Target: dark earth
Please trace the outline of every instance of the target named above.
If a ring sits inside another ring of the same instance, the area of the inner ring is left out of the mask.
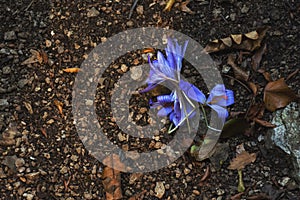
[[[0,0],[0,140],[0,199],[106,199],[102,172],[105,166],[88,152],[77,134],[73,119],[72,108],[72,90],[76,73],[66,73],[62,69],[79,67],[92,49],[113,35],[129,29],[143,27],[159,27],[173,29],[187,35],[198,42],[204,47],[210,40],[227,37],[231,34],[246,33],[252,31],[261,26],[271,26],[263,40],[267,45],[267,51],[263,57],[260,66],[271,74],[273,79],[285,78],[299,68],[299,54],[300,2],[295,0],[244,1],[230,0],[193,0],[187,5],[194,13],[186,13],[180,9],[181,1],[176,1],[170,12],[163,11],[167,1],[159,0],[139,0],[129,20],[129,16],[133,1],[86,0],[76,1],[17,0],[13,1]],[[239,134],[219,141],[229,144],[228,159],[221,164],[209,159],[199,162],[188,151],[173,163],[166,167],[156,171],[141,174],[121,173],[121,187],[123,199],[159,199],[155,187],[163,182],[164,193],[161,199],[272,199],[300,199],[299,184],[293,178],[291,165],[287,156],[277,149],[266,148],[264,137],[268,129],[257,125],[252,135]],[[119,59],[113,63],[103,76],[103,80],[96,91],[96,100],[98,119],[111,141],[126,149],[141,151],[159,148],[173,138],[164,131],[159,132],[156,138],[141,144],[132,138],[126,141],[120,136],[120,132],[113,122],[109,106],[102,109],[101,104],[109,100],[110,92],[123,73],[123,69],[146,63],[138,52]],[[238,171],[227,169],[231,159],[235,158],[236,146],[242,144],[248,152],[257,154],[256,161],[243,168],[243,179],[246,190],[242,193],[238,192]],[[251,102],[251,94],[241,85],[230,78],[234,75],[229,71],[227,75],[222,74],[225,86],[235,92],[235,104],[229,108],[231,112],[246,112]],[[134,119],[141,124],[148,120],[144,109],[142,117],[138,117],[142,107],[149,111],[148,94],[131,98],[130,108]],[[210,54],[221,71],[227,64],[228,53],[241,53],[235,50],[230,50]],[[286,82],[295,93],[300,94],[300,72],[296,74]],[[185,75],[201,88],[206,89],[197,74],[191,77],[192,70],[185,70]],[[40,62],[23,63],[32,56],[33,49],[39,52]],[[251,79],[264,83],[263,75],[253,73]],[[272,112],[266,112],[263,119],[271,121]],[[244,67],[249,68],[249,57],[245,54]],[[261,93],[256,100],[262,102]],[[63,106],[61,114],[57,105]],[[291,179],[286,183],[287,178]]]

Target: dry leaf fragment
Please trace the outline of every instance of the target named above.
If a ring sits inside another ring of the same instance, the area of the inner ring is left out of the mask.
[[[55,105],[58,109],[60,114],[63,116],[63,103],[57,100],[54,100],[54,103]]]
[[[30,53],[32,54],[31,57],[30,57],[21,63],[21,65],[26,65],[30,64],[37,63],[37,62],[41,64],[43,63],[47,63],[48,61],[48,57],[47,55],[43,50],[39,51],[32,49],[30,49]]]
[[[80,68],[67,68],[62,70],[65,72],[70,73],[75,73],[79,72]]]
[[[242,40],[242,34],[231,34],[230,36],[236,44],[239,44],[237,45],[241,44]]]
[[[113,200],[122,199],[121,181],[121,177],[120,172],[118,169],[124,169],[124,165],[120,160],[119,156],[115,154],[113,154],[106,157],[103,161],[103,163],[110,166],[113,166],[113,168],[107,167],[105,167],[102,174],[103,180],[102,182],[104,186],[104,189],[106,193],[106,199],[109,200]]]
[[[188,0],[186,1],[181,3],[180,6],[180,10],[187,13],[191,14],[195,14],[196,13],[186,6],[190,3],[190,0]]]
[[[235,63],[235,59],[233,55],[231,53],[228,57],[227,63],[232,67],[234,72],[235,78],[239,80],[244,81],[246,82],[249,78],[249,74],[244,70],[236,65]]]
[[[252,91],[254,96],[256,96],[258,92],[259,88],[259,86],[252,82],[248,82],[248,85]]]
[[[175,0],[169,0],[166,5],[164,9],[164,11],[170,11],[172,7],[175,2]]]
[[[248,33],[242,34],[232,34],[228,37],[217,40],[212,41],[207,44],[203,51],[207,53],[210,53],[219,51],[230,48],[243,50],[252,51],[260,47],[262,41],[269,27],[260,27],[256,30]]]
[[[259,35],[257,31],[252,31],[248,33],[243,34],[248,38],[254,40],[258,39],[259,37]]]
[[[243,152],[237,155],[236,158],[235,158],[231,161],[229,166],[228,169],[235,170],[241,170],[241,169],[245,168],[245,166],[249,164],[254,162],[256,159],[256,153],[251,153],[250,155],[247,151],[243,151]]]
[[[287,105],[294,100],[298,98],[294,92],[288,86],[285,82],[284,78],[282,78],[276,81],[269,82],[266,86],[264,90],[264,95],[263,99],[266,107],[268,110],[273,112],[274,111],[277,109],[285,107]]]
[[[255,118],[254,121],[259,124],[265,127],[271,128],[275,128],[277,126],[267,121],[261,119]]]
[[[267,48],[266,44],[265,44],[261,47],[260,47],[252,57],[251,64],[252,64],[252,68],[254,71],[258,71],[257,70],[260,64],[263,54],[266,52]]]

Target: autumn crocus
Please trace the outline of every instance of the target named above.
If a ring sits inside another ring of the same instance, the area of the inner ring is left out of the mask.
[[[200,104],[207,105],[217,112],[219,117],[224,121],[228,114],[227,110],[224,107],[232,104],[234,100],[233,97],[233,91],[225,89],[225,86],[220,84],[213,88],[207,100],[205,96],[196,86],[182,79],[180,73],[182,66],[182,62],[187,46],[187,40],[182,47],[176,42],[169,39],[166,50],[166,59],[161,52],[157,52],[157,60],[151,61],[149,56],[148,58],[150,69],[149,76],[146,81],[149,85],[145,89],[139,92],[146,92],[151,90],[160,84],[166,84],[172,92],[168,95],[159,95],[156,102],[151,101],[150,104],[151,108],[161,107],[158,112],[158,116],[168,116],[175,126],[174,130],[188,119],[192,117],[196,107],[192,101],[200,102]]]
[[[225,120],[228,116],[228,112],[226,108],[226,106],[228,106],[234,103],[234,98],[233,91],[231,90],[226,89],[224,85],[222,84],[217,84],[211,91],[209,96],[207,99],[205,104],[210,107],[217,112],[219,118],[222,119],[223,122],[225,122]]]

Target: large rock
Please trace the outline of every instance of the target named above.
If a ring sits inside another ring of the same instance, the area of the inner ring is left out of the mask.
[[[285,153],[289,154],[293,164],[294,170],[293,176],[294,176],[296,180],[300,183],[300,106],[296,103],[292,103],[288,105],[288,106],[281,110],[276,111],[271,123],[276,124],[276,128],[270,130],[267,134],[270,142],[276,146],[282,149]]]

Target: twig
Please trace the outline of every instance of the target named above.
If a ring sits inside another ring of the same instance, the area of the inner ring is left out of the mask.
[[[225,74],[223,75],[229,78],[233,79],[239,83],[244,87],[251,93],[253,92],[243,83],[237,79],[231,76]]]
[[[134,2],[130,10],[129,17],[128,18],[130,19],[136,6],[138,2],[138,0],[134,0]]]

